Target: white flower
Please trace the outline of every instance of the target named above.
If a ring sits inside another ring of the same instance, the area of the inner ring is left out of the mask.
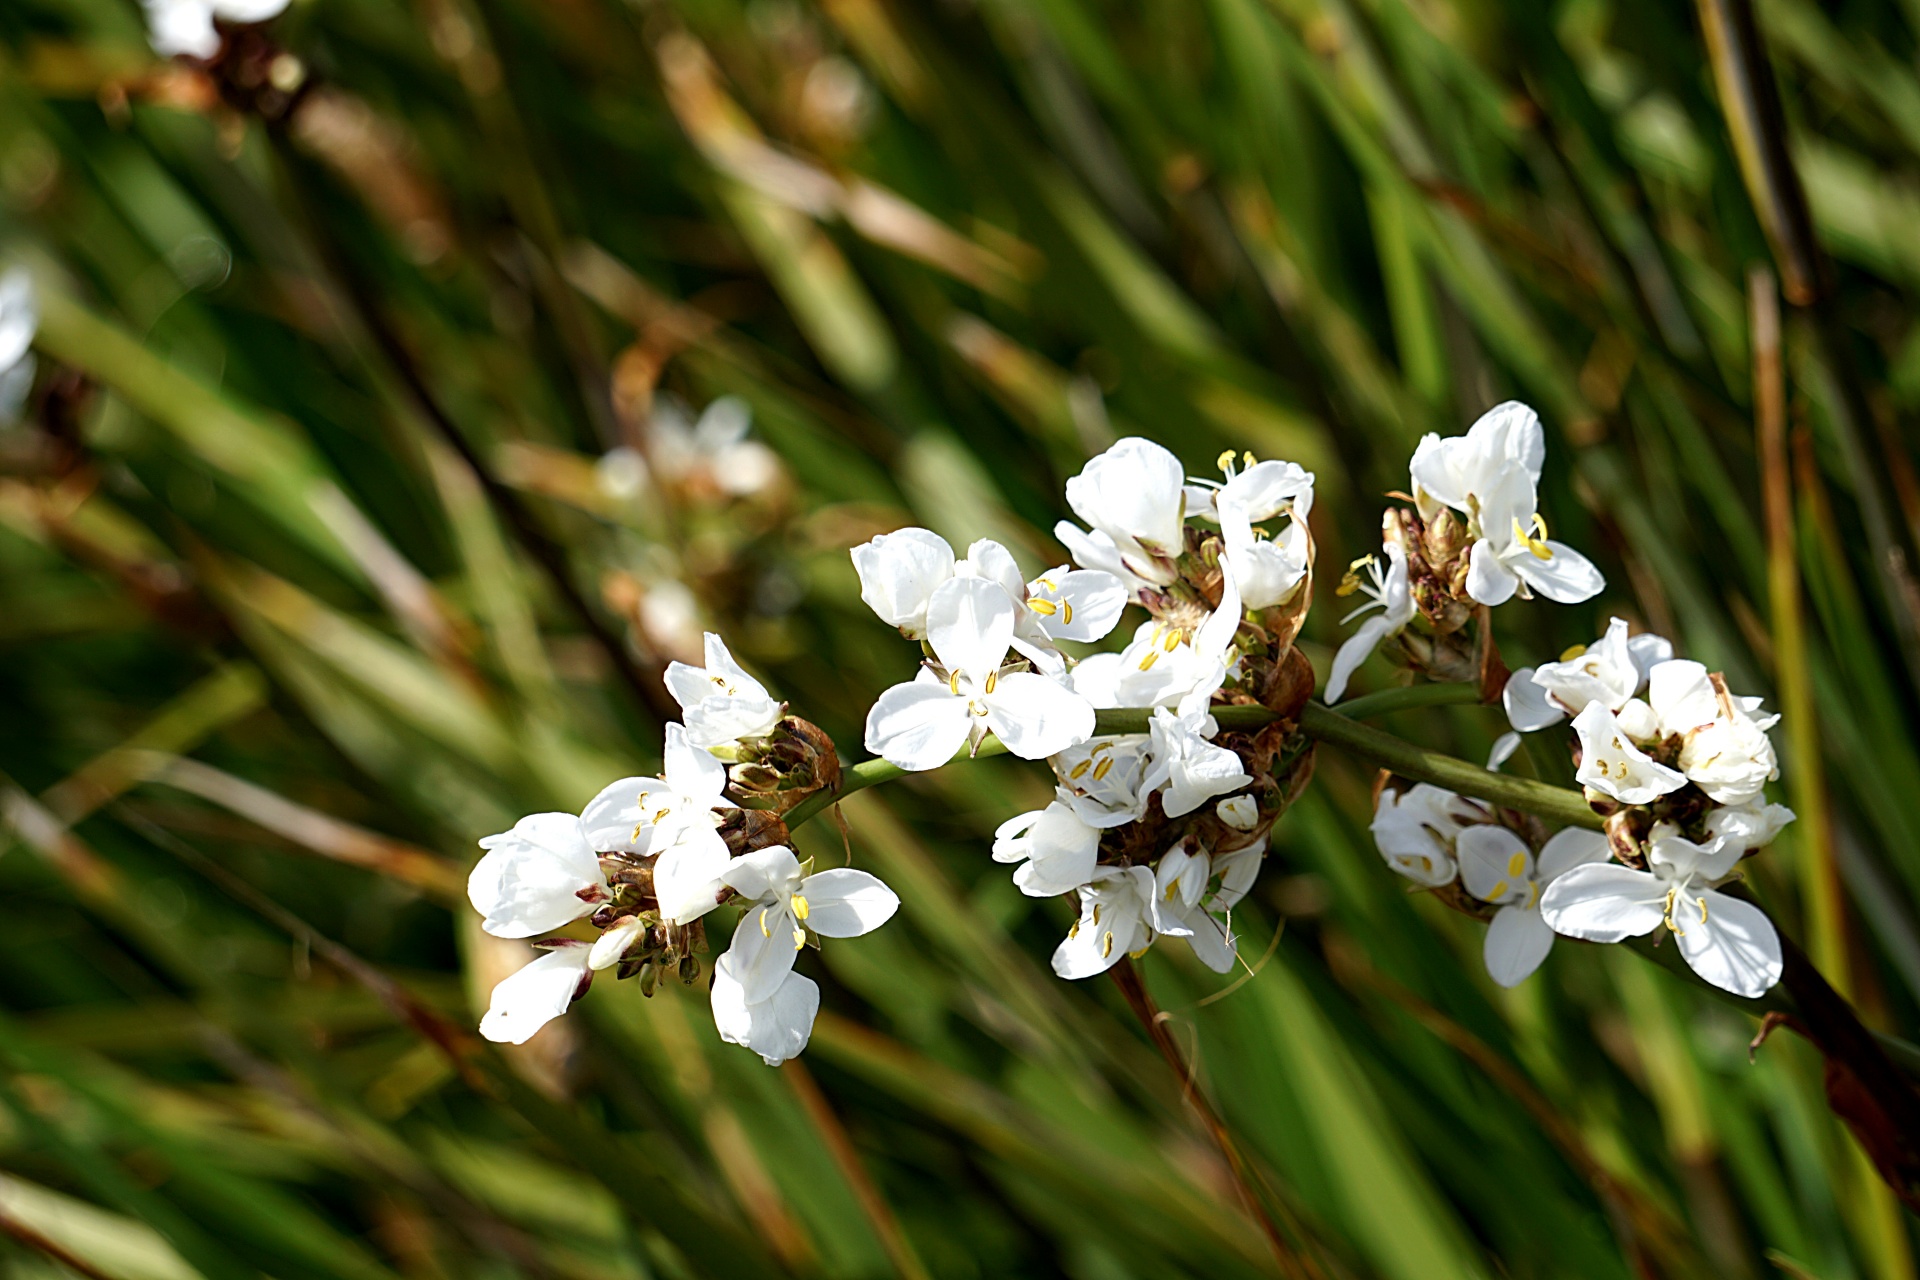
[[[1230,910],[1245,898],[1255,881],[1268,847],[1269,837],[1263,834],[1251,844],[1225,853],[1216,852],[1213,856],[1213,870],[1220,880],[1220,886],[1211,903],[1212,909],[1224,911]]]
[[[510,831],[482,838],[478,844],[487,851],[471,870],[467,888],[472,906],[483,916],[484,931],[501,937],[524,938],[552,930],[590,913],[610,895],[597,854],[579,818],[567,813],[540,813],[521,818]]]
[[[1645,687],[1651,667],[1671,659],[1671,642],[1650,633],[1630,637],[1626,620],[1611,618],[1607,633],[1593,644],[1570,651],[1559,661],[1513,672],[1502,698],[1513,729],[1529,733],[1556,723],[1570,715],[1576,715],[1595,700],[1617,713]]]
[[[523,1044],[549,1022],[565,1013],[574,1001],[584,994],[591,980],[588,944],[564,939],[553,944],[551,949],[497,984],[491,994],[489,1008],[478,1026],[484,1038],[497,1043]]]
[[[927,608],[927,637],[939,662],[938,672],[925,668],[916,680],[894,686],[881,695],[868,715],[865,739],[867,749],[905,770],[925,770],[944,764],[971,740],[976,745],[990,730],[1015,756],[1039,760],[1091,737],[1095,713],[1087,699],[1041,674],[1001,670],[1014,633],[1014,602],[994,582],[961,576],[936,588]]]
[[[908,639],[921,639],[927,634],[926,611],[934,590],[953,577],[955,557],[950,545],[935,533],[921,528],[905,528],[893,533],[880,535],[850,552],[861,583],[861,597],[881,620],[898,628]]]
[[[1213,519],[1220,524],[1227,557],[1239,584],[1244,607],[1259,610],[1286,602],[1304,579],[1309,566],[1311,540],[1306,523],[1314,497],[1314,476],[1294,463],[1275,460],[1248,463],[1244,470],[1235,470],[1232,452],[1222,453],[1220,463],[1228,478],[1223,485],[1203,481],[1187,490],[1189,514]],[[1257,536],[1253,527],[1284,514],[1290,518],[1285,529],[1270,539]]]
[[[1431,520],[1443,505],[1467,516],[1469,534],[1476,539],[1470,553],[1467,589],[1471,599],[1490,606],[1503,603],[1517,592],[1535,591],[1559,603],[1579,603],[1604,588],[1604,580],[1593,565],[1573,549],[1546,537],[1546,527],[1536,508],[1537,487],[1545,454],[1544,434],[1537,416],[1528,406],[1508,401],[1485,413],[1462,437],[1425,436],[1410,463],[1416,503],[1423,518]]]
[[[1155,885],[1154,873],[1144,866],[1119,867],[1098,867],[1089,883],[1079,889],[1080,909],[1078,918],[1051,958],[1054,971],[1062,978],[1079,979],[1103,973],[1121,959],[1146,949],[1154,939],[1151,923]]]
[[[1740,856],[1768,845],[1786,825],[1795,820],[1795,813],[1785,806],[1774,804],[1751,804],[1744,806],[1715,808],[1707,817],[1705,823],[1708,839],[1702,847],[1709,855],[1716,856],[1731,850]]]
[[[772,999],[792,970],[797,953],[805,944],[809,931],[823,937],[845,938],[862,935],[884,924],[899,907],[899,899],[882,881],[866,872],[839,867],[807,875],[788,847],[775,845],[744,854],[729,864],[723,880],[749,902],[726,953],[731,976],[740,982],[745,1005],[754,1006]]]
[[[1701,663],[1678,660],[1659,663],[1651,672],[1648,695],[1661,734],[1681,736],[1680,769],[1718,804],[1743,805],[1759,797],[1768,781],[1778,776],[1777,759],[1767,733],[1779,716],[1755,718],[1761,699],[1731,697]]]
[[[708,404],[696,423],[689,424],[683,406],[667,396],[657,401],[650,422],[650,453],[655,469],[675,481],[703,480],[730,496],[745,497],[770,487],[780,475],[779,457],[764,444],[747,438],[752,412],[746,401],[736,396],[722,396]]]
[[[1026,585],[1025,605],[1040,630],[1052,641],[1094,642],[1104,638],[1116,625],[1128,601],[1129,591],[1119,578],[1110,573],[1092,569],[1069,570],[1065,565],[1053,568]]]
[[[1391,541],[1381,548],[1389,564],[1383,573],[1376,557],[1366,556],[1351,567],[1349,580],[1368,600],[1342,619],[1343,624],[1377,607],[1383,612],[1367,620],[1336,652],[1325,690],[1325,701],[1330,704],[1341,699],[1352,674],[1383,641],[1402,632],[1417,612],[1410,592],[1408,562],[1403,548]],[[1370,584],[1357,576],[1363,567],[1371,578]]]
[[[657,856],[652,879],[663,917],[675,924],[687,923],[717,906],[720,879],[730,854],[717,829],[721,816],[717,810],[735,807],[725,798],[726,768],[722,762],[690,742],[682,725],[668,724],[665,733],[663,776],[626,778],[607,786],[584,810],[580,820],[593,849]]]
[[[1471,896],[1499,907],[1484,938],[1483,957],[1490,976],[1502,987],[1513,987],[1536,970],[1549,952],[1554,935],[1539,911],[1543,889],[1575,867],[1608,860],[1608,841],[1600,833],[1574,828],[1563,829],[1548,840],[1537,858],[1515,833],[1503,827],[1476,824],[1461,831],[1455,845],[1461,878]]]
[[[265,22],[285,10],[290,0],[145,0],[151,44],[155,52],[164,57],[184,55],[203,60],[212,58],[220,49],[221,41],[214,24],[216,18],[226,22],[243,24]]]
[[[1176,577],[1172,562],[1184,549],[1184,472],[1177,458],[1164,447],[1136,436],[1119,440],[1066,482],[1065,493],[1069,505],[1082,521],[1111,541],[1123,565],[1140,578],[1153,583],[1169,583]]]
[[[758,1052],[769,1066],[776,1066],[806,1049],[819,1007],[819,988],[809,977],[789,971],[769,997],[756,1003],[747,1002],[745,985],[737,975],[731,953],[722,955],[715,963],[710,997],[713,1016],[721,1040]]]
[[[30,274],[25,268],[12,268],[0,277],[0,425],[18,419],[32,385],[35,363],[30,347],[37,330],[38,305]]]
[[[1235,751],[1210,743],[1208,737],[1219,730],[1212,717],[1201,710],[1177,714],[1163,707],[1154,709],[1150,726],[1152,762],[1141,785],[1148,793],[1164,789],[1161,805],[1168,817],[1179,817],[1191,812],[1209,799],[1241,789],[1252,782]]]
[[[1182,713],[1205,708],[1239,660],[1233,644],[1244,613],[1232,566],[1223,564],[1221,601],[1193,631],[1151,620],[1137,628],[1133,641],[1119,654],[1099,654],[1082,661],[1072,673],[1073,686],[1096,707],[1133,707],[1177,706]]]
[[[1437,887],[1453,881],[1457,870],[1452,846],[1462,827],[1455,793],[1421,782],[1402,794],[1388,788],[1381,789],[1371,825],[1377,848],[1392,870],[1426,887]]]
[[[1215,809],[1216,815],[1222,823],[1237,830],[1246,831],[1251,830],[1259,824],[1260,812],[1258,803],[1252,796],[1243,794],[1229,797],[1218,802]]]
[[[741,739],[760,737],[771,731],[782,715],[784,705],[770,697],[763,685],[737,664],[720,635],[704,633],[705,667],[696,667],[678,661],[668,664],[663,681],[684,712],[686,739],[694,746],[707,749],[730,746]]]
[[[1161,859],[1155,873],[1155,891],[1151,921],[1155,933],[1185,939],[1201,962],[1219,974],[1230,971],[1237,953],[1235,939],[1226,923],[1212,913],[1218,902],[1205,900],[1206,890],[1214,869],[1207,851],[1190,852],[1184,842],[1169,850]]]
[[[1022,862],[1013,875],[1015,885],[1027,896],[1050,897],[1078,889],[1092,878],[1097,861],[1101,830],[1081,820],[1070,803],[1071,794],[1061,789],[1059,797],[1044,809],[1022,814],[1006,821],[996,830],[991,853],[995,861],[1005,863]]]
[[[1685,775],[1652,759],[1637,747],[1628,732],[1605,705],[1593,701],[1574,718],[1573,727],[1581,743],[1582,760],[1575,779],[1585,786],[1626,804],[1645,804],[1686,784]]]
[[[1486,503],[1487,496],[1504,472],[1516,468],[1533,484],[1537,484],[1545,460],[1545,437],[1538,416],[1527,405],[1511,401],[1496,406],[1480,417],[1464,436],[1444,438],[1429,432],[1416,448],[1410,467],[1416,504],[1423,519],[1431,521],[1443,505],[1469,515]]]
[[[1756,906],[1713,890],[1709,885],[1730,873],[1742,852],[1731,847],[1713,853],[1677,835],[1664,823],[1652,833],[1647,872],[1611,863],[1580,866],[1558,878],[1542,895],[1541,914],[1557,933],[1606,944],[1653,932],[1664,923],[1673,933],[1680,953],[1701,979],[1747,999],[1760,996],[1778,981],[1782,970],[1782,948],[1772,924]]]
[[[1097,738],[1055,754],[1050,760],[1064,797],[1084,823],[1101,829],[1121,825],[1141,817],[1151,790],[1143,785],[1149,759],[1150,735],[1141,734]]]

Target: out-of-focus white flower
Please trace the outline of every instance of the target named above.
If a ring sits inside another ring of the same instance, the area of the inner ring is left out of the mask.
[[[726,766],[707,751],[691,744],[682,725],[669,724],[665,731],[663,776],[626,778],[609,785],[583,810],[580,822],[593,849],[656,856],[653,879],[662,915],[673,924],[686,924],[715,907],[729,853],[717,829],[722,810],[734,807],[725,797]]]
[[[1638,747],[1628,732],[1605,705],[1593,701],[1574,718],[1573,727],[1581,742],[1582,760],[1575,779],[1585,786],[1626,804],[1645,804],[1686,784],[1685,775],[1656,761]]]
[[[1050,897],[1078,889],[1092,878],[1097,860],[1101,830],[1083,821],[1069,802],[1072,794],[1061,789],[1058,798],[1044,809],[1021,814],[1003,823],[996,831],[991,853],[996,862],[1021,864],[1014,873],[1014,883],[1027,896]]]
[[[1778,936],[1769,919],[1755,906],[1709,887],[1730,873],[1742,854],[1739,849],[1727,848],[1711,853],[1661,825],[1652,833],[1646,872],[1611,863],[1583,865],[1563,874],[1542,895],[1541,912],[1548,925],[1561,934],[1607,944],[1650,933],[1664,924],[1671,930],[1681,955],[1700,977],[1717,987],[1747,998],[1759,997],[1779,981],[1783,955]]]
[[[1559,603],[1579,603],[1604,589],[1604,579],[1588,560],[1573,549],[1546,536],[1546,524],[1537,511],[1537,489],[1545,454],[1544,434],[1537,415],[1526,405],[1507,401],[1484,414],[1464,436],[1444,438],[1429,433],[1417,448],[1411,463],[1415,502],[1423,518],[1431,520],[1443,505],[1465,514],[1472,538],[1467,589],[1472,600],[1491,606],[1503,603],[1517,592],[1536,592]]]
[[[743,1001],[750,1007],[772,1000],[792,970],[797,953],[805,945],[809,931],[822,937],[843,938],[859,936],[879,927],[894,915],[900,900],[883,882],[869,873],[849,868],[833,868],[808,875],[787,846],[768,846],[737,857],[728,867],[724,881],[749,902],[726,951],[731,975],[741,984]]]
[[[1155,883],[1154,873],[1144,866],[1119,867],[1098,867],[1090,881],[1079,889],[1080,912],[1066,939],[1059,944],[1052,958],[1053,969],[1061,978],[1078,979],[1101,974],[1125,957],[1145,950],[1153,940],[1152,918]]]
[[[572,1003],[585,993],[591,981],[588,943],[564,940],[552,944],[552,948],[497,984],[491,994],[489,1008],[478,1026],[484,1038],[497,1043],[523,1044],[549,1022],[567,1012]]]
[[[810,978],[790,970],[768,998],[754,1004],[746,1000],[746,988],[735,972],[737,967],[730,954],[724,954],[715,962],[710,998],[713,1017],[721,1040],[758,1052],[769,1066],[776,1066],[802,1052],[808,1044],[819,1006],[819,988]]]
[[[30,348],[37,330],[38,304],[31,277],[27,269],[15,267],[0,275],[0,426],[18,420],[32,386],[36,363]]]
[[[1150,790],[1143,784],[1149,760],[1150,736],[1143,734],[1096,738],[1056,754],[1050,759],[1064,797],[1084,823],[1102,829],[1124,824],[1142,816]]]
[[[763,685],[737,664],[721,637],[709,632],[704,635],[705,667],[696,667],[678,661],[669,664],[663,680],[684,713],[686,739],[693,745],[707,749],[730,746],[741,739],[760,737],[771,731],[782,715],[784,705],[770,697]]]
[[[906,770],[926,770],[944,764],[971,740],[976,745],[990,731],[1014,754],[1026,759],[1040,759],[1087,740],[1092,734],[1095,712],[1086,699],[1060,683],[1030,672],[1002,671],[1013,638],[1015,605],[1002,588],[984,579],[956,577],[936,588],[927,609],[927,638],[939,661],[939,671],[924,669],[919,678],[887,689],[870,709],[866,729],[867,749]]]
[[[1172,564],[1184,548],[1184,473],[1178,459],[1164,447],[1136,436],[1118,441],[1065,483],[1067,503],[1081,520],[1112,543],[1123,566],[1139,578],[1152,583],[1170,583],[1176,575]],[[1083,561],[1088,568],[1107,568]]]
[[[1537,860],[1519,836],[1502,826],[1476,825],[1463,829],[1455,842],[1461,880],[1470,894],[1499,908],[1489,926],[1483,945],[1483,960],[1495,983],[1511,988],[1534,972],[1550,951],[1554,935],[1539,913],[1542,891],[1560,876],[1578,866],[1607,861],[1610,851],[1604,835],[1572,827],[1558,832],[1543,845]]]
[[[235,24],[261,23],[277,16],[287,8],[289,0],[144,0],[149,29],[150,44],[156,53],[164,57],[187,56],[202,60],[211,59],[220,49],[220,37],[214,25],[216,19]]]
[[[1422,782],[1400,794],[1389,788],[1381,790],[1371,828],[1379,852],[1394,871],[1423,886],[1436,887],[1452,882],[1457,871],[1453,845],[1463,826],[1458,808],[1460,798],[1454,793]]]
[[[1381,613],[1368,619],[1336,652],[1325,690],[1325,701],[1331,705],[1342,697],[1353,672],[1385,640],[1401,633],[1417,612],[1410,591],[1408,562],[1403,548],[1389,541],[1381,549],[1389,564],[1383,573],[1377,558],[1369,555],[1353,563],[1341,591],[1358,591],[1368,599],[1342,619],[1343,623],[1379,607]],[[1372,581],[1363,580],[1359,575],[1363,568]]]
[[[578,817],[565,813],[540,813],[521,818],[510,831],[482,838],[478,844],[487,851],[469,872],[468,891],[471,904],[481,914],[485,931],[500,937],[525,938],[555,929],[589,913],[610,895],[596,851]]]
[[[1218,728],[1212,717],[1199,709],[1178,714],[1164,707],[1154,709],[1150,726],[1150,763],[1142,785],[1147,792],[1162,791],[1162,808],[1168,817],[1182,817],[1214,797],[1239,790],[1252,782],[1236,752],[1208,741]]]
[[[753,412],[746,401],[736,396],[723,396],[712,401],[691,424],[679,402],[662,396],[651,415],[649,445],[654,471],[673,482],[702,481],[733,497],[748,497],[773,485],[782,473],[778,456],[762,442],[747,438]]]

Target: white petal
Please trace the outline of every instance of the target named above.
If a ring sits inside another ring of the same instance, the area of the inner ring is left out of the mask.
[[[1683,734],[1716,721],[1720,711],[1718,699],[1705,665],[1689,660],[1670,660],[1655,665],[1649,672],[1648,701],[1659,718],[1659,729],[1664,734]]]
[[[547,952],[497,984],[491,994],[489,1009],[478,1026],[485,1039],[498,1043],[523,1044],[549,1022],[566,1012],[589,978],[589,948],[581,943]]]
[[[833,868],[809,876],[802,882],[801,892],[809,905],[809,913],[804,923],[822,937],[844,938],[860,936],[881,926],[893,916],[900,905],[899,898],[885,883],[867,872],[849,868]]]
[[[945,684],[914,681],[896,685],[884,692],[870,710],[865,729],[865,748],[903,770],[918,771],[936,768],[949,762],[967,742],[971,721],[967,700],[953,695]]]
[[[735,975],[727,955],[716,961],[710,998],[715,1024],[721,1039],[759,1053],[767,1064],[774,1067],[802,1052],[807,1046],[819,1006],[819,986],[806,976],[790,972],[770,998],[756,1004],[747,1003],[744,986]]]
[[[1540,902],[1540,913],[1554,932],[1595,942],[1611,943],[1652,932],[1663,923],[1666,892],[1663,883],[1651,874],[1610,863],[1582,865],[1566,872],[1545,889]]]
[[[788,846],[774,845],[754,850],[732,859],[725,867],[720,879],[751,902],[774,896],[789,895],[797,890],[802,881],[800,864]]]
[[[1535,680],[1535,668],[1521,668],[1511,674],[1503,690],[1502,702],[1512,728],[1522,733],[1538,731],[1558,723],[1566,718],[1566,711],[1549,697],[1548,690]]]
[[[1105,972],[1129,953],[1151,942],[1151,932],[1145,922],[1153,892],[1153,875],[1147,868],[1137,866],[1124,869],[1103,868],[1098,879],[1081,890],[1081,913],[1074,929],[1053,954],[1052,965],[1057,975],[1072,981]],[[1099,920],[1092,918],[1099,907]]]
[[[1466,439],[1483,467],[1497,467],[1509,462],[1517,463],[1536,484],[1544,464],[1545,446],[1544,431],[1536,412],[1522,402],[1508,401],[1495,406],[1484,414],[1469,429]]]
[[[1489,975],[1501,986],[1511,988],[1533,973],[1549,953],[1555,935],[1537,911],[1517,905],[1501,907],[1490,924],[1484,941],[1483,956]]]
[[[733,974],[742,983],[748,1004],[760,1003],[771,997],[791,971],[804,939],[791,915],[777,901],[764,900],[749,904],[736,924],[726,955]]]
[[[30,273],[23,267],[13,267],[0,276],[0,370],[12,369],[27,358],[32,340],[37,330],[38,304]]]
[[[978,683],[1000,667],[1010,647],[1015,627],[1015,605],[1004,589],[989,580],[970,577],[956,577],[936,588],[927,609],[928,640],[947,671],[965,673]]]
[[[630,916],[620,921],[603,933],[592,945],[588,954],[588,967],[596,971],[605,969],[617,963],[623,954],[644,931],[646,926],[638,916]]]
[[[1352,674],[1387,636],[1391,628],[1389,620],[1385,616],[1377,615],[1367,619],[1340,647],[1334,658],[1324,694],[1324,700],[1329,704],[1335,703],[1343,696]]]
[[[1573,725],[1582,745],[1582,759],[1575,780],[1627,804],[1645,804],[1686,784],[1685,775],[1653,760],[1636,746],[1602,703],[1592,702],[1574,719]]]
[[[650,777],[620,779],[604,788],[583,810],[579,820],[586,839],[593,850],[604,852],[622,851],[643,854],[648,852],[653,830],[647,796],[669,789],[663,779]]]
[[[850,552],[861,583],[861,598],[883,620],[917,639],[925,634],[927,605],[935,588],[952,576],[955,560],[951,546],[936,534],[918,527],[879,536]]]
[[[1177,554],[1181,548],[1184,474],[1178,459],[1164,447],[1136,436],[1118,441],[1065,483],[1065,494],[1070,507],[1087,524],[1108,533],[1124,552],[1130,540],[1151,553]]]
[[[1555,880],[1577,866],[1608,861],[1612,855],[1606,837],[1601,833],[1580,828],[1569,827],[1558,832],[1547,840],[1538,853],[1536,875],[1543,883]]]
[[[1773,924],[1757,906],[1708,889],[1695,891],[1674,907],[1676,943],[1689,965],[1702,979],[1722,989],[1747,998],[1758,998],[1779,981],[1783,967],[1781,944]],[[1704,913],[1698,909],[1704,899]]]
[[[1490,606],[1497,606],[1510,600],[1519,586],[1519,578],[1499,557],[1492,542],[1483,538],[1475,543],[1470,550],[1469,571],[1467,582],[1468,595],[1476,602]]]
[[[1456,841],[1456,854],[1462,881],[1473,896],[1491,904],[1526,900],[1530,893],[1534,859],[1526,845],[1515,833],[1503,827],[1476,824],[1462,831]]]
[[[1237,830],[1248,831],[1258,825],[1260,813],[1258,802],[1251,795],[1237,795],[1220,800],[1215,807],[1216,817],[1224,824]]]
[[[283,12],[288,6],[290,0],[213,0],[212,8],[216,16],[235,23],[252,23],[263,22]]]
[[[1081,887],[1092,878],[1097,862],[1101,830],[1083,821],[1071,806],[1056,801],[1047,808],[1003,824],[997,832],[992,856],[1000,862],[1026,860],[1027,864],[1016,876],[1016,884],[1028,896],[1054,896]]]
[[[483,929],[497,937],[522,938],[546,932],[592,912],[594,907],[578,896],[581,891],[606,887],[596,854],[587,841],[579,819],[570,814],[548,813],[523,817],[511,831],[483,838],[479,843],[488,852],[473,866],[468,879],[469,900],[483,918]]]
[[[214,27],[212,7],[203,0],[146,0],[150,45],[163,58],[184,55],[205,60],[212,58],[220,49],[221,39]]]
[[[708,750],[689,743],[684,725],[669,723],[665,730],[663,777],[675,791],[698,800],[721,798],[727,783],[726,766]]]
[[[1534,591],[1548,599],[1561,604],[1581,603],[1599,594],[1605,587],[1605,579],[1598,569],[1583,555],[1564,543],[1549,539],[1545,543],[1551,554],[1550,558],[1543,560],[1531,554],[1512,557],[1507,563]]]
[[[1224,974],[1233,971],[1237,955],[1237,939],[1216,916],[1196,908],[1189,916],[1191,928],[1185,939],[1200,962],[1216,973]]]
[[[1056,603],[1056,612],[1042,617],[1040,625],[1052,639],[1087,643],[1100,640],[1112,631],[1127,605],[1130,594],[1124,583],[1111,573],[1091,570],[1060,571],[1056,570],[1029,585],[1029,596]]]
[[[998,584],[1011,600],[1018,602],[1023,599],[1025,592],[1024,576],[1012,554],[1001,544],[991,539],[979,539],[969,547],[965,560],[955,570]]]
[[[712,827],[684,826],[675,829],[666,848],[656,850],[658,857],[654,869],[654,888],[663,917],[675,924],[686,924],[715,908],[729,859],[726,843]]]
[[[1714,854],[1731,848],[1741,854],[1767,846],[1786,825],[1796,820],[1793,811],[1782,805],[1768,804],[1715,809],[1707,818],[1706,826],[1709,837],[1708,847]]]
[[[1639,686],[1644,686],[1652,667],[1673,657],[1673,646],[1671,641],[1654,633],[1648,632],[1628,637],[1628,651],[1639,675]]]
[[[1490,751],[1486,767],[1489,771],[1497,771],[1512,757],[1522,744],[1522,735],[1518,732],[1510,731],[1501,735],[1496,741]]]
[[[1095,721],[1094,708],[1084,697],[1038,674],[1018,672],[998,677],[994,693],[981,697],[988,710],[987,723],[997,737],[1013,755],[1030,760],[1042,759],[1088,740],[1092,735]]]

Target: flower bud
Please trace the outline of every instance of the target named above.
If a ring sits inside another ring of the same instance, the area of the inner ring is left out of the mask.
[[[838,788],[842,771],[834,743],[820,728],[798,716],[788,715],[779,720],[765,736],[741,742],[737,762],[729,768],[729,797],[745,809],[784,813],[816,791]]]

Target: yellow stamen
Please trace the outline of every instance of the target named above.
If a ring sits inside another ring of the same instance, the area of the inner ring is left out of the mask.
[[[1041,598],[1035,597],[1028,600],[1028,607],[1034,612],[1046,616],[1053,616],[1059,608],[1054,602]]]
[[[1155,650],[1150,652],[1138,663],[1138,669],[1142,671],[1149,670],[1157,660],[1159,656],[1159,651]]]
[[[1507,891],[1509,887],[1509,882],[1503,879],[1496,884],[1489,893],[1487,900],[1491,901],[1502,897]]]
[[[1540,896],[1541,888],[1539,881],[1535,880],[1529,883],[1529,894],[1525,905],[1525,909],[1532,909],[1536,904]]]
[[[1526,854],[1522,852],[1515,852],[1510,858],[1508,864],[1508,875],[1512,878],[1519,878],[1524,875],[1526,864]]]
[[[1174,651],[1181,642],[1181,634],[1176,630],[1170,630],[1163,639],[1162,648],[1168,652]]]
[[[956,696],[959,694],[958,684],[959,672],[955,671],[950,674],[949,683],[950,692]]]
[[[994,693],[997,686],[997,671],[989,673],[984,686],[984,692],[990,695]]]
[[[1244,467],[1249,469],[1256,465],[1256,457],[1250,450],[1243,452],[1243,463]]]
[[[1230,448],[1223,451],[1216,460],[1216,467],[1231,477],[1234,461],[1234,451]]]
[[[1101,781],[1111,769],[1113,762],[1113,757],[1108,757],[1101,760],[1098,765],[1094,768],[1093,775],[1095,781]]]
[[[1082,761],[1071,769],[1069,774],[1070,780],[1077,780],[1086,774],[1093,764],[1092,759]]]
[[[1080,922],[1076,919],[1074,923],[1070,926],[1069,935],[1069,939],[1077,937],[1080,926]]]
[[[759,925],[764,937],[770,938],[770,928],[767,922],[767,909],[763,908],[759,915]]]
[[[1708,912],[1706,900],[1703,895],[1697,899],[1697,903],[1700,914],[1700,923],[1705,924],[1708,920]]]
[[[1587,646],[1580,644],[1575,644],[1563,651],[1559,657],[1559,661],[1566,662],[1571,661],[1584,655],[1587,650]]]
[[[797,951],[803,948],[806,940],[806,934],[804,930],[796,928],[793,932],[794,949]]]
[[[791,899],[793,913],[798,920],[803,921],[808,920],[810,913],[810,905],[804,896],[796,894]]]
[[[1512,520],[1512,530],[1514,539],[1527,547],[1531,554],[1542,560],[1551,560],[1553,553],[1546,543],[1547,527],[1543,519],[1537,512],[1532,516],[1531,528],[1523,528],[1517,517]]]
[[[1110,931],[1105,934],[1102,950],[1102,959],[1110,958],[1113,947],[1114,939],[1114,934]]]
[[[1069,601],[1061,601],[1062,616],[1062,620],[1064,624],[1071,624],[1073,616],[1073,607]]]
[[[1097,903],[1093,906],[1091,918],[1093,923],[1097,926],[1100,921],[1101,904]]]

